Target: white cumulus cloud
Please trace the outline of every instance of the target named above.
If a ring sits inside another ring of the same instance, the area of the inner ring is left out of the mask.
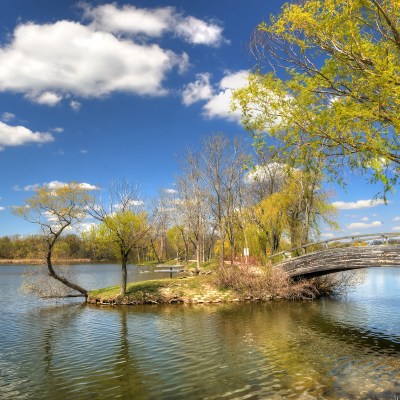
[[[123,207],[127,208],[143,206],[145,204],[143,200],[137,199],[134,199],[127,201],[125,204],[119,203],[113,205],[113,209],[117,211],[122,209]]]
[[[167,188],[163,189],[163,192],[170,194],[174,194],[178,193],[178,191],[172,188]]]
[[[176,24],[175,31],[177,35],[182,38],[189,43],[196,45],[204,45],[219,46],[223,41],[222,31],[223,31],[222,27],[216,24],[210,23],[191,16],[183,19]]]
[[[5,209],[5,207],[0,206],[0,211],[4,211]]]
[[[276,184],[282,183],[283,180],[287,175],[289,171],[289,167],[282,163],[272,162],[274,163],[270,163],[263,165],[256,165],[247,173],[245,178],[247,183],[260,182],[265,182],[276,181]]]
[[[380,221],[374,221],[370,223],[357,222],[353,223],[352,223],[346,226],[349,229],[364,229],[382,226],[384,224]]]
[[[185,85],[181,93],[183,104],[187,106],[199,101],[204,101],[203,108],[203,116],[209,119],[220,118],[235,122],[241,125],[242,115],[241,108],[236,104],[232,104],[232,97],[235,91],[241,88],[246,87],[249,83],[249,70],[240,70],[238,71],[226,71],[221,80],[216,84],[211,84],[211,74],[207,73],[198,74],[195,81]],[[269,126],[283,124],[283,116],[275,111],[270,111],[270,115],[273,116],[273,122],[269,122]],[[256,106],[250,112],[255,119],[259,116],[261,112]],[[275,101],[277,96],[270,92],[265,92],[265,98],[269,97]],[[292,99],[287,95],[283,100],[289,104]],[[232,110],[232,105],[237,105],[236,109]]]
[[[196,75],[196,81],[192,82],[185,86],[182,92],[182,101],[184,105],[188,106],[194,103],[202,100],[206,100],[210,99],[213,95],[213,88],[210,83],[210,73],[202,73]]]
[[[323,233],[322,232],[321,237],[328,239],[336,237],[335,236],[332,232],[326,232],[328,233]]]
[[[55,106],[57,104],[61,101],[63,97],[61,95],[51,91],[45,91],[45,92],[38,94],[34,93],[27,96],[30,100],[39,104],[51,106]]]
[[[64,98],[72,95],[87,98],[104,96],[117,91],[145,95],[159,96],[167,93],[162,84],[167,73],[175,67],[183,68],[183,64],[187,64],[187,55],[180,56],[169,50],[162,49],[158,44],[137,43],[132,40],[118,37],[108,32],[96,30],[93,27],[70,21],[62,20],[54,23],[44,24],[27,23],[18,25],[15,29],[10,42],[0,48],[0,91],[8,91],[22,93],[32,100],[42,104],[55,105]]]
[[[400,231],[400,226],[395,226],[391,229],[394,231]]]
[[[62,133],[64,130],[64,128],[60,127],[55,127],[51,130],[54,132],[58,133]]]
[[[33,184],[29,185],[25,185],[22,189],[24,191],[33,191],[39,188],[41,186],[38,184]]]
[[[69,183],[67,183],[59,181],[50,181],[52,182],[45,183],[44,186],[46,186],[50,189],[55,189],[61,187],[69,186]],[[85,182],[81,182],[83,183],[78,183],[78,185],[81,189],[90,190],[96,190],[100,189],[96,186]]]
[[[54,140],[53,136],[47,132],[34,132],[27,128],[23,126],[12,126],[5,124],[7,123],[0,122],[0,151],[6,147],[11,147],[24,145],[30,143],[36,143],[38,144],[50,142]]]
[[[224,42],[228,42],[223,38],[223,28],[217,22],[202,20],[192,16],[185,16],[180,13],[173,7],[145,8],[139,8],[132,5],[126,5],[119,7],[114,3],[101,5],[96,7],[92,7],[85,2],[82,6],[86,18],[91,21],[91,25],[94,29],[119,34],[127,34],[135,36],[155,37],[159,37],[169,32],[189,43],[195,45],[199,45],[218,46]]]
[[[13,188],[14,191],[34,191],[43,186],[44,186],[50,189],[54,189],[62,187],[69,186],[69,183],[64,182],[54,180],[56,181],[52,181],[41,184],[38,183],[26,185],[21,187],[20,185],[15,185]],[[87,190],[96,190],[100,189],[97,186],[84,182],[76,184],[81,188]]]
[[[221,118],[226,119],[240,123],[241,119],[241,113],[239,110],[231,111],[231,104],[233,91],[247,85],[248,71],[241,70],[233,73],[227,73],[222,79],[219,84],[219,86],[214,96],[208,100],[208,102],[204,105],[203,110],[204,115],[209,118]]]
[[[75,100],[71,100],[69,104],[71,108],[75,111],[79,111],[81,107],[81,103],[80,102]]]
[[[341,210],[360,209],[365,208],[369,208],[384,204],[385,204],[384,200],[380,199],[369,199],[367,200],[360,200],[353,202],[346,202],[338,201],[331,203],[334,207]]]
[[[16,116],[16,115],[10,112],[4,112],[1,117],[3,121],[8,122],[15,118]]]
[[[84,12],[84,16],[88,19],[92,21],[92,24],[96,29],[108,32],[119,33],[142,34],[152,37],[158,37],[168,30],[173,20],[174,9],[172,7],[154,8],[152,9],[140,8],[130,5],[125,5],[119,8],[116,4],[105,4],[93,8],[87,3],[82,5]]]

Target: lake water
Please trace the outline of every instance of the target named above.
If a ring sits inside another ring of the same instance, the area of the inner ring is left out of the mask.
[[[13,266],[0,266],[0,399],[180,399],[395,399],[400,392],[400,268],[375,268],[367,270],[365,282],[344,298],[309,302],[281,302],[237,304],[105,307],[82,304],[80,299],[66,301],[40,300],[23,295],[18,291],[24,270],[37,267]],[[119,267],[114,265],[80,265],[75,267],[79,282],[89,288],[119,284]],[[137,267],[129,266],[129,280],[160,278],[161,274],[139,273]]]

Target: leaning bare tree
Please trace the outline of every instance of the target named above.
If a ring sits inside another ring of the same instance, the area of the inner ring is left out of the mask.
[[[48,272],[50,276],[63,284],[87,297],[88,291],[66,277],[59,274],[54,270],[52,258],[54,249],[57,242],[61,235],[69,228],[83,219],[85,215],[85,206],[91,197],[86,188],[80,184],[72,182],[68,184],[61,184],[54,188],[47,186],[43,186],[37,189],[33,196],[25,200],[25,204],[19,207],[15,207],[13,211],[16,215],[20,216],[32,223],[39,225],[41,232],[41,236],[46,244],[46,261]]]

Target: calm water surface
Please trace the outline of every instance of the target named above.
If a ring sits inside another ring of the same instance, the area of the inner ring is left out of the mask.
[[[77,300],[60,302],[39,300],[18,293],[24,270],[37,267],[13,266],[0,266],[0,399],[271,399],[394,399],[396,393],[400,395],[400,268],[378,268],[368,270],[365,283],[343,299],[308,302],[273,302],[265,304],[189,305],[130,307],[116,308],[84,305]],[[119,267],[112,265],[80,265],[75,267],[81,284],[90,288],[119,284]],[[140,274],[137,267],[130,266],[129,280],[160,278],[161,274]]]

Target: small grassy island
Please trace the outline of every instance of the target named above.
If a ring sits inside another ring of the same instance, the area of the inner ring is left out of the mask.
[[[87,298],[87,303],[102,305],[130,305],[183,303],[188,304],[217,303],[247,301],[266,301],[276,299],[312,299],[331,294],[352,284],[354,278],[351,274],[345,278],[329,277],[294,282],[285,272],[277,268],[267,267],[227,266],[223,268],[208,269],[206,274],[187,276],[168,279],[151,280],[131,283],[127,284],[126,294],[121,295],[121,285],[90,291]]]
[[[132,305],[148,304],[197,303],[214,303],[236,301],[240,300],[233,291],[219,288],[214,285],[211,277],[202,275],[183,278],[164,279],[136,282],[128,284],[125,296],[120,295],[121,289],[120,285],[108,288],[90,291],[88,298],[88,302],[93,304]]]

